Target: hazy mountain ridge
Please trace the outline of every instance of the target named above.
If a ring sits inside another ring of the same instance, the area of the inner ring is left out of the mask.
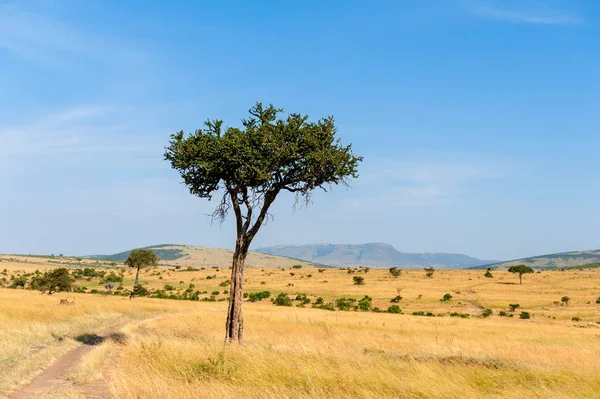
[[[449,268],[453,269],[474,267],[496,262],[496,261],[481,260],[462,254],[434,253],[407,253],[396,250],[392,245],[381,243],[353,244],[320,244],[298,245],[282,245],[259,248],[254,251],[272,255],[289,257],[332,266],[350,266],[387,267],[417,268],[431,266],[439,268]]]
[[[575,251],[542,255],[524,258],[503,262],[498,262],[487,265],[478,266],[473,268],[486,268],[490,267],[496,269],[506,269],[513,265],[524,264],[536,269],[546,269],[565,268],[590,265],[596,263],[600,263],[600,250],[590,250],[586,251]]]

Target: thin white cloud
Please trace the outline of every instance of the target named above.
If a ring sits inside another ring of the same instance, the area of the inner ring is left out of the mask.
[[[582,19],[565,11],[549,8],[549,2],[525,1],[511,3],[513,7],[508,7],[507,3],[498,4],[497,2],[478,2],[474,4],[470,4],[470,11],[474,14],[486,18],[516,23],[550,25],[568,25],[581,23]]]
[[[362,192],[367,192],[372,195],[344,199],[344,210],[356,210],[360,208],[371,208],[379,206],[420,206],[436,204],[449,199],[458,194],[463,187],[473,183],[503,177],[500,166],[487,162],[461,162],[439,161],[403,162],[386,159],[376,159],[370,162],[367,159],[360,177],[353,185],[363,187]]]
[[[91,60],[104,63],[108,62],[125,64],[143,61],[143,55],[135,50],[123,47],[121,40],[117,41],[106,37],[95,37],[84,33],[63,22],[41,14],[27,11],[10,4],[0,5],[0,50],[5,50],[29,61],[52,67],[63,67],[72,66],[74,60],[81,61]]]

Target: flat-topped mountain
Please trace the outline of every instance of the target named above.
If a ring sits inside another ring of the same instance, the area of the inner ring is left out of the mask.
[[[432,253],[407,253],[399,251],[389,244],[377,243],[369,243],[360,245],[338,244],[283,245],[259,248],[255,251],[261,253],[288,257],[333,266],[365,266],[379,268],[396,266],[403,268],[414,268],[429,267],[455,269],[472,267],[492,263],[496,261],[481,260],[462,254]]]

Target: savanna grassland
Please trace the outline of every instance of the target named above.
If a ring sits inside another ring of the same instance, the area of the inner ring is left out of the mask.
[[[40,397],[83,397],[89,384],[101,384],[111,398],[224,398],[237,397],[260,398],[348,398],[600,398],[600,290],[600,269],[546,271],[523,276],[523,285],[518,285],[518,277],[505,271],[493,271],[493,277],[484,277],[485,270],[436,270],[430,279],[423,270],[403,270],[397,278],[385,270],[310,268],[248,268],[245,272],[246,293],[268,292],[270,296],[251,294],[244,304],[245,346],[223,346],[229,268],[205,267],[187,271],[187,267],[164,266],[142,271],[141,282],[152,296],[172,299],[141,297],[129,300],[126,289],[133,287],[134,272],[104,262],[12,257],[2,257],[0,280],[6,288],[20,277],[71,263],[79,293],[58,293],[50,296],[19,287],[0,289],[0,391],[6,396],[26,384],[61,355],[80,345],[81,336],[118,330],[121,340],[105,340],[86,353],[68,373],[70,385],[58,390],[43,392]],[[74,305],[59,305],[60,298],[74,298]],[[116,281],[107,295],[107,279]],[[364,278],[364,285],[355,285],[356,276]],[[519,304],[513,312],[508,305]]]

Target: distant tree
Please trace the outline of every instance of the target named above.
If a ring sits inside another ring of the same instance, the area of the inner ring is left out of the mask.
[[[520,304],[509,304],[510,311],[513,312],[518,308],[520,307]]]
[[[69,270],[66,268],[58,268],[47,273],[41,277],[35,278],[38,279],[35,284],[35,287],[43,292],[47,291],[49,295],[50,295],[56,292],[68,291],[72,291],[72,284],[74,283],[75,279],[69,274]]]
[[[364,277],[360,276],[354,276],[353,279],[354,285],[363,285],[365,284],[365,280]]]
[[[570,299],[568,296],[564,296],[561,298],[561,302],[566,305],[568,306]]]
[[[401,269],[400,269],[397,267],[391,267],[390,269],[389,267],[389,272],[394,278],[398,278],[401,274]]]
[[[487,269],[487,270],[484,275],[487,278],[493,278],[493,274],[492,274],[490,269]]]
[[[525,274],[534,273],[534,271],[532,268],[522,264],[518,265],[515,265],[511,266],[508,270],[508,272],[512,273],[516,273],[519,275],[520,283],[521,285],[522,283],[522,275]]]
[[[308,121],[308,117],[297,114],[290,114],[285,118],[278,118],[278,114],[284,111],[271,106],[265,107],[259,102],[249,110],[250,117],[242,121],[243,128],[230,127],[222,130],[222,120],[206,121],[204,129],[200,129],[185,138],[183,131],[172,135],[164,157],[181,175],[191,194],[210,200],[215,194],[222,197],[212,217],[223,222],[232,208],[235,214],[237,235],[232,265],[231,285],[226,327],[226,342],[243,342],[243,323],[242,310],[243,288],[243,269],[250,245],[261,227],[268,220],[270,207],[281,192],[295,193],[297,202],[301,197],[308,204],[313,190],[320,188],[325,191],[333,184],[347,184],[349,178],[357,178],[357,167],[362,158],[354,155],[350,145],[344,147],[336,136],[337,131],[332,116],[312,123]]]
[[[132,292],[130,298],[134,297],[140,293],[139,284],[139,277],[140,269],[155,266],[158,264],[158,258],[154,252],[148,249],[134,249],[130,254],[126,261],[123,263],[128,267],[137,269],[135,280]]]
[[[426,275],[428,278],[432,278],[434,274],[435,271],[433,267],[428,267],[430,268],[424,268],[425,272],[426,270]]]

